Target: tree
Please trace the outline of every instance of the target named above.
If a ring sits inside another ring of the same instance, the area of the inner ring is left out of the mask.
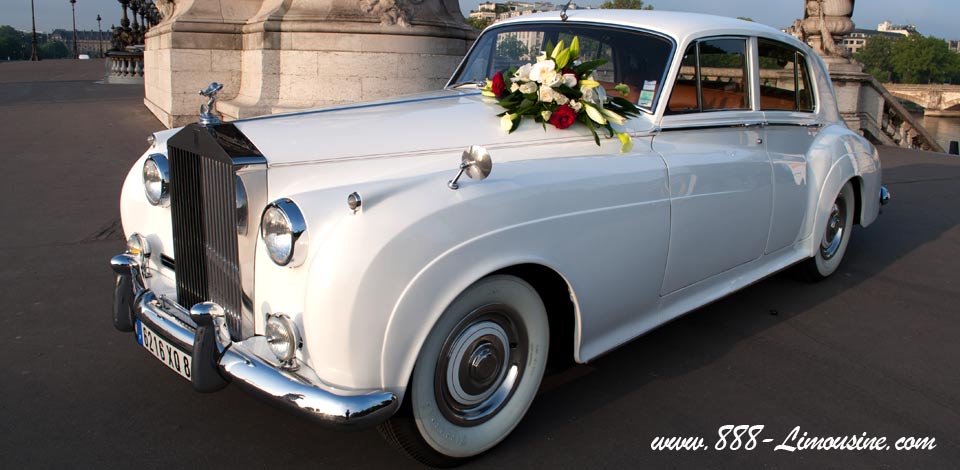
[[[66,44],[60,41],[48,40],[38,45],[38,53],[42,59],[57,59],[70,57],[71,53]]]
[[[471,17],[466,19],[467,24],[473,28],[478,31],[482,31],[492,23],[491,19],[479,18],[475,18]]]
[[[501,38],[497,46],[497,56],[514,60],[518,60],[529,54],[529,48],[518,38],[507,35]]]
[[[644,2],[641,0],[608,0],[599,6],[602,9],[615,9],[652,10],[654,9],[652,5],[644,6]]]
[[[894,40],[886,36],[880,35],[869,38],[864,46],[855,55],[855,59],[863,64],[867,73],[874,76],[878,80],[882,82],[893,82],[894,80],[891,59]]]
[[[0,27],[0,60],[24,60],[29,58],[30,52],[30,42],[27,34],[18,31],[12,27],[4,25]]]
[[[918,84],[953,82],[960,80],[960,56],[950,51],[946,42],[942,39],[915,34],[891,39],[885,36],[875,36],[869,39],[866,45],[854,57],[864,65],[866,72],[883,82]]]

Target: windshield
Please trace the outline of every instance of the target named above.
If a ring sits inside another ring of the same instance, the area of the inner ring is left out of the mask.
[[[612,95],[615,86],[622,83],[630,87],[626,99],[649,113],[655,106],[672,50],[672,44],[668,39],[643,32],[604,27],[563,23],[565,24],[526,24],[490,29],[482,35],[450,83],[454,86],[466,83],[481,84],[498,72],[536,61],[536,57],[549,46],[563,41],[568,45],[575,36],[579,38],[580,49],[579,58],[584,62],[605,58],[606,62],[596,69],[595,78]]]

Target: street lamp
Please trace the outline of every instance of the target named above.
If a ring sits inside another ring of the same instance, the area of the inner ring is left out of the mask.
[[[73,20],[73,32],[74,58],[78,60],[79,56],[77,41],[77,33],[75,16],[75,6],[76,0],[69,0],[70,5],[71,4]]]
[[[39,57],[38,53],[37,44],[35,15],[34,0],[31,0],[32,29],[31,57],[30,61],[39,61]]]
[[[102,36],[101,20],[102,20],[101,16],[98,14],[96,19],[98,24],[98,41],[99,57],[103,57]]]

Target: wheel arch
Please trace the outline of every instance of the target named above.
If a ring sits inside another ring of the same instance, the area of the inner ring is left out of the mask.
[[[381,356],[381,380],[384,388],[395,392],[401,400],[405,395],[413,369],[427,336],[448,306],[465,290],[478,281],[486,277],[497,274],[513,275],[531,284],[537,292],[546,307],[549,321],[551,350],[548,359],[548,368],[560,368],[575,362],[575,353],[580,331],[580,312],[573,286],[561,272],[543,259],[515,257],[498,257],[498,261],[482,262],[471,268],[463,268],[453,276],[448,270],[438,266],[442,261],[436,260],[409,283],[400,299],[396,303],[384,335]],[[429,287],[438,276],[446,280],[441,288]],[[445,262],[455,264],[471,257],[458,256]],[[432,299],[425,298],[424,294],[432,295]]]

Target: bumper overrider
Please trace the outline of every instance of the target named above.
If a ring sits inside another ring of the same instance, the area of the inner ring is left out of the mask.
[[[359,429],[379,424],[393,415],[399,406],[397,395],[384,391],[355,394],[320,385],[314,373],[304,363],[294,370],[269,359],[269,346],[264,336],[257,336],[224,344],[217,332],[223,321],[218,315],[218,306],[210,302],[199,304],[188,310],[165,297],[159,296],[146,287],[138,260],[134,255],[122,254],[111,258],[111,265],[117,276],[113,317],[115,327],[119,330],[129,332],[134,330],[139,322],[191,357],[192,365],[189,376],[194,388],[200,392],[213,392],[221,389],[231,382],[253,394],[283,408],[304,416],[329,428],[344,429]]]

